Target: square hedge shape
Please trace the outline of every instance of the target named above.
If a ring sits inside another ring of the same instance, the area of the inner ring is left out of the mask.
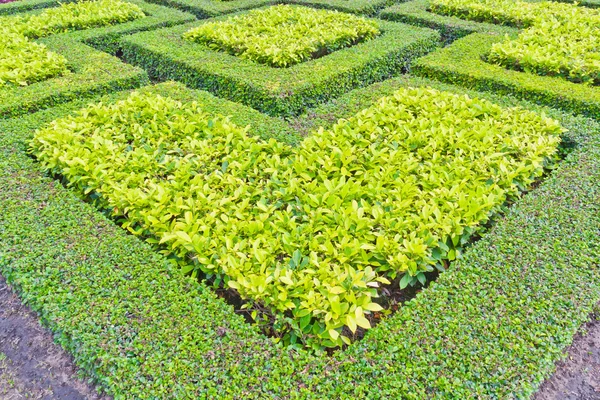
[[[44,45],[52,52],[66,59],[69,72],[63,75],[33,83],[27,86],[7,85],[0,87],[0,117],[11,117],[44,107],[50,106],[79,97],[89,96],[93,94],[135,87],[148,81],[145,71],[124,63],[117,58],[104,52],[114,53],[118,50],[118,39],[124,34],[189,22],[195,18],[189,14],[137,0],[129,1],[139,6],[146,16],[129,22],[101,27],[52,35],[35,41]],[[40,8],[29,12],[38,13]]]
[[[509,32],[510,28],[487,23],[465,20],[455,17],[436,14],[430,11],[430,0],[414,0],[393,5],[381,11],[378,17],[388,20],[402,22],[413,25],[426,27],[440,31],[445,42],[448,42],[475,32]]]
[[[269,5],[282,4],[295,4],[342,11],[358,14],[373,15],[380,9],[386,6],[393,4],[396,0],[149,0],[158,4],[172,6],[194,14],[199,18],[208,18]],[[50,1],[48,0],[34,0],[37,1]]]
[[[505,94],[511,94],[541,104],[557,107],[596,118],[600,118],[600,87],[571,82],[559,77],[540,76],[535,74],[508,69],[501,66],[491,64],[483,60],[489,53],[494,43],[504,42],[505,36],[493,33],[475,33],[458,40],[450,45],[418,60],[413,66],[412,70],[415,74],[448,82],[462,85],[479,90],[487,90]],[[513,30],[513,35],[516,36],[517,31]]]
[[[401,72],[407,67],[411,60],[435,49],[439,43],[439,34],[433,30],[385,21],[378,22],[382,33],[375,39],[336,51],[323,57],[285,68],[275,68],[231,55],[185,39],[181,36],[189,30],[214,21],[223,21],[225,16],[150,32],[143,32],[124,38],[122,42],[124,59],[147,70],[154,77],[178,80],[192,87],[207,90],[219,96],[243,103],[271,115],[294,115],[311,106],[346,92],[356,87],[363,86]]]
[[[312,59],[318,58],[337,50],[372,39],[380,33],[377,22],[350,14],[327,10],[319,10],[305,7],[285,5],[279,5],[262,9],[254,10],[242,15],[232,16],[226,20],[206,23],[185,33],[184,38],[194,42],[206,45],[211,49],[225,51],[239,57],[275,67],[288,67]]]

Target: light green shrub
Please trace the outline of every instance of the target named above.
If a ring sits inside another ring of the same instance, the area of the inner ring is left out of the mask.
[[[2,38],[0,38],[0,87],[8,83],[12,84],[23,85],[39,81],[65,73],[67,70],[67,62],[65,58],[55,53],[48,51],[45,46],[30,41],[26,38],[18,34],[2,33]]]
[[[600,55],[597,50],[597,44],[600,39],[600,11],[571,4],[544,1],[531,3],[522,1],[492,0],[477,1],[471,0],[433,0],[432,11],[473,20],[513,25],[526,28],[517,39],[507,38],[504,42],[494,44],[487,58],[489,62],[509,68],[549,76],[559,76],[574,82],[582,82],[596,84],[600,83]]]
[[[121,23],[144,17],[144,13],[138,5],[118,0],[95,0],[93,1],[83,1],[72,3],[65,3],[58,7],[46,9],[38,14],[31,14],[0,17],[0,25],[2,29],[21,34],[30,38],[38,38],[62,32],[85,29]]]
[[[115,105],[92,105],[75,116],[57,120],[35,134],[32,150],[47,169],[66,178],[70,184],[99,201],[100,205],[122,219],[124,227],[158,245],[181,264],[185,272],[196,275],[200,272],[237,290],[253,309],[257,320],[274,324],[274,333],[290,344],[299,341],[316,348],[339,346],[350,341],[346,328],[354,333],[358,327],[371,328],[366,314],[382,309],[375,301],[378,285],[403,274],[403,284],[424,279],[423,273],[456,258],[465,242],[509,198],[542,174],[545,163],[553,158],[562,128],[556,121],[519,108],[503,108],[486,101],[425,88],[399,90],[349,119],[339,121],[332,129],[315,132],[296,149],[273,141],[261,142],[225,118],[206,115],[195,103],[185,105],[161,96],[135,94]]]
[[[225,21],[210,22],[190,30],[184,34],[184,38],[206,45],[212,49],[225,51],[243,58],[278,67],[286,67],[319,57],[345,47],[374,38],[380,33],[376,22],[349,14],[325,10],[316,10],[310,8],[286,5],[280,5],[264,9],[251,11],[244,15],[232,17]]]

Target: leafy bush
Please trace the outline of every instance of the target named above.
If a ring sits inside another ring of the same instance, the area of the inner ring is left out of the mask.
[[[494,44],[488,57],[488,61],[506,67],[542,75],[559,76],[574,82],[581,83],[600,84],[600,57],[597,51],[600,38],[600,14],[589,16],[584,16],[578,11],[582,7],[575,7],[567,20],[561,20],[552,18],[541,22],[521,32],[516,40],[507,40],[501,43]]]
[[[185,33],[184,38],[206,45],[212,49],[225,51],[243,58],[278,67],[287,67],[307,60],[325,55],[341,48],[374,38],[380,33],[376,22],[345,13],[285,5],[280,5],[261,10],[255,10],[246,14],[232,17],[225,21],[218,21],[204,24]]]
[[[55,8],[49,8],[39,13],[0,17],[0,24],[3,30],[20,34],[30,38],[38,38],[61,32],[86,29],[131,21],[145,16],[140,7],[134,4],[118,0],[97,0],[93,1],[84,1],[73,3],[67,3]]]
[[[65,58],[55,53],[51,52],[43,45],[31,42],[26,38],[20,35],[4,32],[0,32],[3,36],[0,40],[0,87],[7,83],[22,85],[26,85],[37,81],[41,81],[62,74],[67,71],[67,62]]]
[[[563,77],[571,81],[595,84],[600,83],[600,58],[597,53],[597,43],[600,38],[600,11],[575,5],[552,2],[542,2],[532,3],[520,1],[492,0],[479,1],[465,0],[433,0],[431,9],[442,14],[455,15],[467,19],[513,25],[526,28],[515,41],[508,37],[505,42],[494,44],[487,58],[490,62],[510,68],[543,75]]]
[[[561,129],[557,122],[525,110],[501,108],[489,102],[427,89],[400,90],[329,130],[321,130],[305,140],[296,151],[275,141],[261,142],[224,118],[207,116],[196,104],[185,105],[163,97],[134,95],[114,105],[97,104],[81,111],[77,116],[58,120],[37,133],[31,147],[46,169],[62,176],[84,193],[97,198],[101,206],[126,219],[122,226],[161,245],[182,264],[184,271],[196,275],[199,271],[233,288],[257,307],[268,311],[259,318],[282,328],[283,341],[291,344],[299,340],[315,348],[338,346],[351,340],[341,331],[347,326],[354,333],[358,327],[371,328],[364,314],[382,309],[376,302],[378,283],[405,273],[404,283],[425,277],[422,273],[457,257],[462,245],[499,206],[541,174],[545,162],[554,154]]]
[[[61,75],[67,72],[67,60],[62,56],[47,50],[44,45],[30,42],[27,38],[37,38],[50,35],[55,33],[101,26],[124,22],[145,16],[142,10],[136,5],[116,0],[100,0],[94,1],[64,4],[59,7],[47,9],[38,14],[20,15],[0,18],[0,86],[9,83],[24,85]]]

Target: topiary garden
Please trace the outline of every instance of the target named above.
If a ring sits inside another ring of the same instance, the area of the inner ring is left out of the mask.
[[[89,0],[83,1],[19,0],[0,5],[0,272],[89,379],[114,399],[265,399],[401,399],[531,398],[600,302],[600,56],[596,43],[600,38],[599,3],[491,0],[417,0],[401,2],[370,0]]]

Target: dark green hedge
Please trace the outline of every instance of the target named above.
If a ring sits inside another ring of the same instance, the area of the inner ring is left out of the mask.
[[[571,82],[558,77],[549,77],[511,70],[485,62],[483,58],[489,51],[493,43],[504,40],[503,36],[490,33],[476,33],[460,39],[448,46],[418,60],[412,65],[412,72],[418,75],[465,86],[470,88],[489,91],[502,94],[509,94],[538,103],[568,110],[595,118],[600,118],[600,88]]]
[[[78,1],[76,0],[67,0],[63,1],[55,0],[19,0],[11,2],[8,3],[0,4],[0,15],[7,15],[24,12],[36,9],[45,8],[55,6],[61,3],[68,3]]]
[[[321,8],[332,9],[352,13],[368,15],[374,15],[379,10],[394,3],[399,0],[283,0],[282,3],[306,5]]]
[[[240,102],[272,115],[294,115],[309,107],[346,92],[354,88],[378,81],[399,73],[415,58],[433,50],[439,44],[439,34],[431,30],[396,23],[381,21],[380,26],[383,33],[377,38],[289,68],[276,68],[242,59],[224,52],[214,51],[205,46],[183,39],[181,34],[206,21],[220,20],[228,17],[217,18],[150,32],[144,32],[124,38],[122,42],[124,59],[133,64],[145,68],[151,76],[161,79],[174,79],[196,88],[207,90],[221,97]]]
[[[263,6],[281,3],[276,0],[196,0],[148,0],[154,3],[177,8],[191,13],[195,15],[199,18],[208,18]]]
[[[268,5],[281,4],[297,4],[311,6],[318,8],[325,8],[360,14],[372,15],[385,6],[393,4],[396,0],[148,0],[154,3],[175,7],[194,14],[199,18],[209,18],[250,9]]]
[[[32,84],[24,87],[9,84],[0,88],[0,118],[16,116],[45,107],[49,107],[67,101],[83,97],[136,87],[148,83],[147,73],[141,69],[124,63],[115,57],[94,49],[90,45],[110,53],[115,53],[118,48],[118,39],[125,34],[179,24],[195,20],[195,17],[190,14],[137,0],[128,0],[140,6],[147,16],[143,18],[122,24],[55,35],[39,40],[51,50],[65,56],[68,61],[72,73]],[[23,0],[24,4],[34,0]]]
[[[544,109],[571,130],[564,137],[576,147],[539,187],[515,203],[501,220],[436,282],[346,350],[329,357],[283,350],[261,335],[203,285],[183,277],[167,260],[153,252],[148,245],[129,235],[61,185],[40,173],[35,161],[25,155],[26,144],[37,126],[85,105],[80,101],[0,123],[0,270],[54,333],[57,341],[73,354],[77,363],[117,399],[194,398],[290,398],[405,399],[527,398],[553,369],[553,365],[600,298],[600,136],[600,126],[596,121]],[[310,118],[327,123],[337,116],[347,116],[405,85],[428,85],[461,93],[467,90],[420,79],[402,77],[355,91],[313,110],[295,123],[307,125]],[[184,100],[197,97],[221,112],[237,114],[237,124],[245,118],[265,128],[281,123],[250,110],[173,83],[147,89]],[[483,93],[477,95],[505,105],[518,104],[536,109],[532,104]],[[125,96],[122,92],[104,99],[108,101]]]
[[[450,42],[474,32],[498,32],[498,34],[502,34],[507,31],[505,27],[484,23],[465,20],[455,17],[439,15],[429,11],[429,0],[414,0],[416,1],[403,2],[384,9],[379,13],[379,17],[388,20],[403,22],[409,24],[439,30],[445,42]]]

